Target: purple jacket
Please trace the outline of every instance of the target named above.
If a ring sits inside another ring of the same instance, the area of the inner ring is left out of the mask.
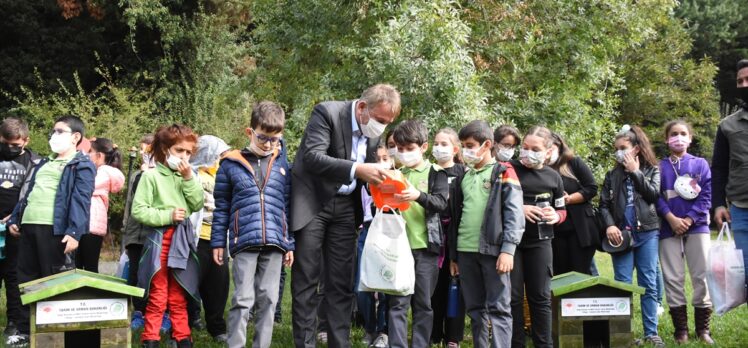
[[[665,219],[666,214],[671,212],[677,217],[681,218],[690,217],[694,222],[688,232],[689,234],[698,233],[709,233],[709,211],[711,207],[711,171],[709,165],[705,159],[688,154],[685,154],[679,163],[672,165],[669,158],[662,159],[660,163],[661,183],[660,188],[661,194],[657,204],[657,211],[662,220],[660,232],[660,239],[668,238],[674,235],[669,224]],[[673,189],[677,176],[674,166],[682,176],[687,174],[696,179],[701,188],[700,194],[693,200],[686,200],[678,196]]]

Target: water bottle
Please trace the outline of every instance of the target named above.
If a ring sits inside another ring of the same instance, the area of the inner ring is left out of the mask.
[[[6,225],[4,222],[0,222],[0,260],[4,259],[5,257],[6,234]]]
[[[448,292],[447,315],[448,318],[453,318],[457,317],[459,309],[459,285],[457,277],[452,277],[450,281]]]
[[[537,223],[538,231],[538,235],[540,240],[545,240],[553,238],[554,234],[553,225],[549,224],[543,219]],[[551,197],[549,193],[544,193],[535,196],[535,202],[536,206],[542,209],[551,206],[550,199],[551,201]]]

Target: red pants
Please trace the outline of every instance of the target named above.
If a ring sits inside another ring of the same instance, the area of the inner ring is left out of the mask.
[[[153,276],[150,286],[149,294],[145,311],[145,323],[144,330],[141,336],[141,341],[150,340],[160,340],[160,330],[164,313],[168,306],[172,323],[172,337],[178,341],[191,338],[191,333],[188,321],[187,306],[184,291],[169,270],[167,266],[168,255],[173,234],[175,229],[171,227],[164,232],[160,257],[161,267],[157,273]]]

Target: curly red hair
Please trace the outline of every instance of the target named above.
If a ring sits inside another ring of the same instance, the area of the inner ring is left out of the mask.
[[[193,143],[193,153],[197,146],[198,136],[190,127],[178,124],[173,124],[169,126],[162,126],[158,128],[154,135],[153,142],[149,148],[150,152],[155,160],[160,163],[165,164],[168,151],[171,147],[180,142],[185,141]]]

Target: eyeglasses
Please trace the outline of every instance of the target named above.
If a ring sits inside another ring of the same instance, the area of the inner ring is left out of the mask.
[[[281,137],[269,137],[265,135],[257,133],[253,129],[252,132],[259,141],[264,144],[269,142],[272,144],[276,144],[280,141]]]
[[[68,133],[72,133],[72,130],[66,130],[58,128],[56,128],[49,132],[49,137],[51,137],[55,134],[61,134]]]

